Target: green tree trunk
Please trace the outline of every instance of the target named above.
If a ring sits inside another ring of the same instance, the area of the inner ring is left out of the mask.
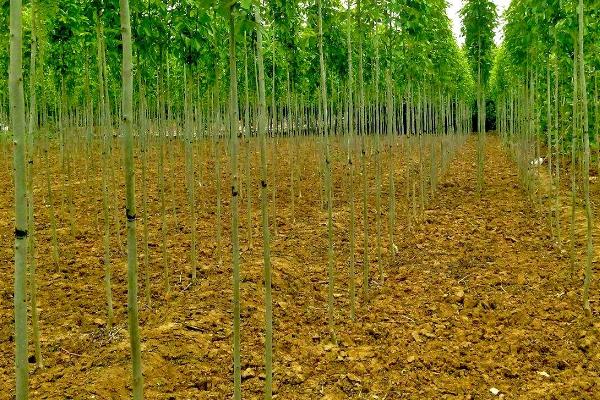
[[[324,182],[327,210],[328,252],[328,321],[332,341],[336,342],[334,316],[334,274],[333,234],[332,211],[332,202],[333,198],[330,155],[327,105],[327,97],[326,74],[323,47],[323,35],[322,0],[317,0],[318,10],[318,40],[319,54],[320,76],[320,97],[321,107],[320,130],[319,134],[323,135],[324,145],[324,157],[323,161],[324,171]]]
[[[159,189],[159,196],[161,219],[161,243],[162,263],[166,296],[169,297],[171,288],[170,283],[170,255],[167,248],[168,227],[167,220],[166,202],[165,161],[165,144],[167,132],[167,128],[165,110],[164,94],[163,92],[164,86],[162,78],[162,74],[158,70],[157,95],[157,106],[159,109],[157,115],[158,119],[159,151],[158,167],[159,175],[158,179]]]
[[[382,176],[381,165],[381,122],[380,85],[380,68],[379,45],[379,37],[375,31],[375,80],[374,84],[375,88],[375,159],[375,164],[376,208],[376,249],[380,283],[383,283],[382,242],[382,230],[381,215],[382,211],[381,196]],[[377,26],[373,27],[376,31]]]
[[[262,24],[259,6],[255,6],[254,9],[255,14],[257,42],[256,43],[256,54],[258,70],[258,132],[260,145],[261,179],[261,190],[260,188],[263,246],[264,277],[265,297],[265,381],[264,396],[265,400],[270,400],[273,394],[272,385],[272,343],[273,339],[272,322],[273,318],[272,311],[272,295],[271,290],[272,278],[270,256],[270,242],[269,219],[267,180],[268,179],[267,166],[267,154],[266,137],[267,117],[265,87],[265,79],[262,46]]]
[[[361,0],[357,0],[357,23],[359,42],[358,40],[359,68],[358,74],[359,96],[359,114],[360,118],[359,125],[359,134],[361,138],[361,170],[363,191],[362,202],[363,234],[363,296],[366,302],[368,300],[369,284],[369,242],[368,205],[367,201],[368,195],[368,183],[366,154],[367,152],[366,139],[367,131],[365,101],[364,80],[363,53],[363,32],[361,8]]]
[[[139,115],[140,137],[140,148],[142,163],[141,177],[142,185],[142,201],[143,243],[142,241],[143,253],[144,285],[144,295],[146,300],[146,304],[150,307],[151,299],[150,274],[149,234],[148,224],[148,188],[147,181],[149,141],[148,132],[148,122],[146,96],[145,87],[141,79],[141,74],[138,74],[140,105]]]
[[[394,150],[393,146],[395,141],[395,134],[393,128],[393,112],[394,108],[393,99],[391,74],[390,67],[388,66],[385,73],[386,85],[386,108],[388,145],[388,158],[389,180],[389,192],[388,196],[389,202],[388,209],[389,229],[388,236],[389,234],[388,266],[391,267],[395,258],[396,246],[394,242],[395,226],[395,171]]]
[[[247,245],[252,246],[252,194],[250,169],[251,145],[250,139],[251,135],[250,122],[249,78],[248,65],[247,38],[245,33],[244,38],[244,89],[245,93],[244,100],[244,141],[245,147],[244,166],[246,205],[246,221]]]
[[[354,181],[354,168],[353,164],[354,150],[354,111],[353,92],[354,88],[353,79],[353,67],[351,35],[351,1],[348,1],[348,11],[347,9],[348,19],[347,44],[348,48],[348,84],[347,99],[348,103],[347,134],[348,134],[347,141],[348,145],[347,152],[348,186],[350,209],[350,247],[349,251],[350,291],[350,312],[351,320],[355,320],[355,225],[355,204]]]
[[[233,344],[234,369],[234,400],[241,400],[241,372],[240,349],[240,265],[239,242],[239,212],[238,207],[239,195],[238,156],[238,133],[239,125],[236,64],[235,21],[234,11],[232,7],[229,11],[229,61],[230,83],[230,102],[229,106],[230,112],[230,127],[229,125],[231,153],[230,155],[231,163],[231,207],[232,218],[231,222],[233,271]]]
[[[184,68],[184,126],[185,148],[185,160],[186,180],[189,210],[191,220],[190,233],[190,240],[191,244],[190,257],[192,280],[194,284],[196,280],[197,270],[196,237],[196,202],[195,179],[195,170],[193,146],[194,137],[193,136],[191,101],[190,96],[192,88],[188,86],[187,77],[187,71],[188,67],[187,64]]]
[[[111,235],[109,206],[110,198],[108,185],[109,175],[109,166],[110,150],[108,126],[110,123],[108,120],[108,112],[105,102],[105,87],[106,81],[103,69],[102,62],[104,50],[102,45],[103,41],[103,27],[98,15],[98,22],[96,26],[97,41],[98,63],[99,103],[100,110],[99,115],[99,128],[102,141],[102,203],[104,226],[103,241],[104,285],[105,293],[107,304],[107,328],[111,329],[113,324],[114,316],[112,297],[111,280],[112,271],[111,264],[110,235]]]
[[[555,55],[553,64],[554,86],[554,120],[555,150],[556,154],[555,159],[555,168],[556,174],[554,195],[555,201],[556,223],[556,227],[558,248],[562,249],[562,230],[561,225],[562,215],[562,211],[560,196],[560,165],[561,161],[560,140],[559,104],[559,85],[558,62],[558,58],[556,53],[557,47],[555,42]]]
[[[573,68],[573,111],[572,126],[571,161],[570,171],[571,185],[571,203],[570,226],[570,273],[572,277],[574,273],[576,261],[575,246],[575,227],[576,221],[575,216],[577,200],[576,169],[577,171],[576,163],[577,145],[579,140],[579,126],[578,109],[579,103],[577,100],[579,94],[579,90],[578,86],[579,82],[578,77],[578,70],[577,70],[579,46],[577,40],[574,41],[575,49]]]
[[[583,0],[579,0],[578,13],[578,39],[579,51],[578,56],[581,104],[580,111],[580,120],[582,124],[582,130],[584,151],[583,158],[583,185],[587,230],[587,238],[586,261],[584,272],[583,301],[583,307],[587,316],[591,319],[592,313],[589,298],[589,293],[592,275],[592,265],[594,253],[593,240],[593,217],[590,196],[589,180],[590,158],[589,124],[588,111],[588,103],[586,85],[584,50],[584,5]]]
[[[9,78],[10,121],[12,126],[14,147],[15,219],[15,264],[14,289],[15,341],[16,400],[24,400],[28,398],[28,344],[27,321],[27,298],[26,294],[27,284],[27,241],[28,237],[27,224],[27,193],[25,155],[26,145],[25,141],[26,137],[25,110],[23,86],[22,53],[22,0],[10,0],[10,53]]]
[[[133,146],[133,131],[132,127],[133,111],[133,76],[132,43],[129,4],[129,0],[120,0],[120,16],[123,53],[122,66],[122,122],[125,156],[126,212],[127,226],[127,263],[128,267],[127,280],[128,284],[127,301],[128,325],[132,359],[133,382],[132,387],[134,400],[141,400],[143,396],[143,380],[138,314],[137,257],[136,226],[135,185]]]
[[[40,339],[39,318],[37,304],[36,251],[34,213],[34,162],[35,148],[34,133],[37,128],[38,118],[38,114],[36,98],[36,86],[37,78],[36,74],[37,54],[38,43],[37,43],[36,20],[37,16],[36,11],[36,2],[32,0],[31,9],[31,39],[30,72],[29,92],[30,97],[29,108],[30,106],[28,135],[28,165],[27,169],[28,191],[27,195],[28,199],[28,224],[29,244],[28,242],[30,297],[33,340],[35,352],[36,367],[40,368],[43,366],[41,352]]]

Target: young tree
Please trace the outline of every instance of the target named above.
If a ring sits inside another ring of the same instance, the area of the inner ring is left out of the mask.
[[[579,0],[577,9],[578,11],[578,61],[577,59],[580,85],[579,101],[581,105],[579,118],[582,126],[583,144],[583,184],[587,230],[586,232],[587,240],[586,261],[584,271],[583,302],[583,307],[587,316],[591,318],[592,314],[589,298],[589,293],[592,274],[592,265],[594,253],[593,240],[593,217],[590,196],[589,171],[590,167],[590,151],[589,128],[588,105],[585,70],[584,45],[584,5],[583,0]]]
[[[98,72],[99,100],[99,130],[102,142],[101,146],[102,170],[102,212],[104,225],[103,240],[103,244],[104,282],[107,305],[107,327],[109,330],[112,326],[114,317],[111,282],[112,269],[111,264],[110,236],[109,193],[108,183],[109,177],[109,162],[110,152],[109,133],[107,128],[110,124],[105,95],[105,87],[107,80],[104,74],[103,61],[105,55],[104,42],[104,30],[99,11],[96,15],[96,29]]]
[[[25,155],[25,141],[26,135],[24,93],[23,89],[22,40],[23,33],[22,24],[22,0],[10,0],[10,50],[9,83],[10,120],[13,133],[14,149],[15,214],[15,269],[14,292],[15,335],[16,400],[24,400],[28,399],[28,358],[27,309],[26,286],[28,243],[27,216],[28,216]]]
[[[36,85],[37,79],[36,72],[38,43],[37,38],[36,19],[38,19],[36,1],[31,1],[31,41],[29,91],[29,119],[27,145],[27,156],[28,160],[27,171],[28,223],[28,231],[29,241],[28,245],[30,300],[31,307],[32,329],[36,363],[37,367],[42,367],[39,324],[39,318],[37,305],[36,250],[35,234],[34,211],[34,161],[35,151],[34,132],[37,128],[37,124],[38,114],[36,96]]]
[[[234,400],[241,400],[241,362],[240,349],[241,345],[240,326],[240,260],[239,237],[239,198],[238,141],[239,118],[237,85],[238,85],[237,75],[236,38],[236,13],[237,3],[228,3],[226,11],[229,22],[229,72],[230,76],[229,99],[229,131],[231,174],[231,222],[233,273],[233,334]]]
[[[477,76],[477,105],[478,127],[477,168],[477,189],[479,194],[483,192],[485,153],[484,144],[485,125],[486,89],[489,78],[493,60],[494,36],[494,30],[497,23],[497,9],[495,3],[490,0],[466,0],[460,12],[463,21],[462,32],[465,38],[465,45],[474,75]]]
[[[261,190],[260,188],[263,244],[264,279],[265,295],[265,389],[264,394],[265,400],[270,400],[272,397],[272,339],[273,334],[272,330],[272,299],[271,286],[272,280],[270,256],[270,242],[269,219],[267,180],[268,179],[267,166],[267,152],[266,139],[267,117],[265,86],[265,79],[263,55],[262,42],[262,24],[260,10],[258,6],[254,6],[254,10],[256,26],[256,55],[258,71],[258,133],[260,145],[260,162]]]
[[[334,275],[333,242],[332,205],[333,196],[331,170],[331,165],[329,141],[327,88],[326,73],[323,46],[323,28],[322,5],[322,0],[317,0],[318,12],[318,42],[319,54],[320,76],[320,86],[321,115],[319,121],[320,128],[318,133],[323,135],[324,141],[324,162],[325,174],[324,181],[327,209],[328,253],[328,319],[331,338],[335,343],[334,310],[333,300],[334,296]]]
[[[347,133],[347,156],[348,178],[350,209],[350,258],[349,262],[350,278],[350,305],[351,319],[355,320],[355,204],[354,181],[354,168],[353,164],[354,150],[354,111],[353,92],[354,88],[353,79],[353,64],[351,35],[352,31],[351,16],[351,1],[348,1],[347,10],[348,15],[347,28],[348,67],[348,79],[347,83],[348,87],[347,97],[348,107],[348,115],[347,122],[348,126]]]
[[[128,267],[127,280],[128,284],[127,301],[128,324],[132,359],[133,382],[132,387],[134,400],[141,400],[143,396],[143,381],[139,327],[137,294],[138,290],[137,280],[137,254],[136,229],[135,184],[133,149],[133,71],[131,26],[129,6],[129,0],[120,0],[120,18],[122,42],[122,124],[125,155],[126,212],[127,228],[127,261]]]

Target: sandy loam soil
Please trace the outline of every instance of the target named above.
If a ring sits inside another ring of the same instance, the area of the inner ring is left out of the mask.
[[[327,325],[326,216],[320,202],[317,148],[314,141],[302,140],[296,148],[298,182],[293,219],[289,191],[291,141],[281,140],[274,177],[277,182],[277,232],[272,249],[274,313],[274,385],[278,399],[586,399],[600,399],[600,353],[599,290],[595,280],[592,289],[593,320],[586,319],[581,309],[581,279],[569,277],[569,258],[552,244],[547,224],[520,188],[515,167],[502,150],[498,138],[490,136],[486,146],[485,192],[480,198],[475,191],[475,141],[472,137],[459,152],[412,232],[406,223],[405,166],[399,158],[397,173],[398,217],[396,237],[397,255],[375,259],[375,190],[368,191],[370,301],[361,294],[362,244],[361,189],[357,193],[357,320],[349,320],[348,233],[349,223],[342,154],[335,165],[336,199],[334,210],[336,269],[336,344],[330,343]],[[74,154],[72,179],[65,183],[59,172],[58,151],[51,152],[54,199],[59,218],[60,266],[51,264],[49,214],[42,169],[36,177],[36,225],[38,240],[38,278],[44,369],[32,369],[30,379],[31,399],[127,399],[130,394],[129,348],[126,323],[125,255],[113,234],[113,285],[116,325],[107,331],[103,287],[100,172],[85,162],[81,152]],[[216,263],[214,163],[209,150],[197,149],[199,282],[190,286],[183,149],[174,145],[173,163],[167,165],[169,226],[168,249],[172,291],[166,295],[163,275],[155,150],[149,161],[151,305],[141,300],[140,315],[146,399],[227,399],[232,396],[232,348],[231,285],[227,175],[223,174],[223,265]],[[263,332],[262,251],[259,220],[257,154],[253,153],[251,167],[253,194],[251,244],[247,242],[246,216],[242,214],[242,334],[243,398],[260,399],[263,385]],[[0,386],[0,399],[11,399],[14,391],[12,301],[12,183],[9,152],[4,148],[0,173],[0,232],[4,245],[0,250]],[[73,185],[76,230],[74,239],[69,232],[68,201],[64,201],[65,185]],[[387,249],[387,214],[383,213],[383,249]],[[373,182],[374,163],[368,163],[368,177]],[[112,197],[122,203],[123,186]],[[248,191],[242,190],[243,213]],[[387,206],[387,188],[384,184],[383,204]],[[140,266],[140,285],[146,271]],[[379,279],[379,261],[385,274]],[[178,219],[170,212],[174,203]],[[88,170],[93,179],[84,179]]]

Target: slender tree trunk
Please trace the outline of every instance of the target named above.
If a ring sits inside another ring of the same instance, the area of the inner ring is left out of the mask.
[[[383,272],[382,253],[382,229],[381,216],[382,212],[381,201],[382,174],[381,157],[381,121],[380,86],[380,77],[379,36],[375,31],[375,139],[376,165],[375,169],[376,203],[376,225],[377,237],[376,242],[378,267],[379,271],[379,280],[382,285],[384,276]]]
[[[368,302],[369,284],[369,252],[368,207],[367,201],[368,195],[368,182],[366,162],[366,136],[367,132],[364,87],[363,56],[363,45],[362,38],[363,32],[362,25],[361,0],[357,0],[357,22],[359,42],[358,41],[359,67],[358,75],[359,83],[359,114],[360,118],[359,125],[359,132],[361,143],[361,171],[363,187],[362,206],[363,230],[363,296]]]
[[[126,208],[127,230],[127,256],[128,270],[127,279],[128,283],[127,300],[128,323],[132,360],[133,383],[132,387],[134,400],[141,400],[143,396],[143,379],[138,315],[137,282],[137,254],[136,231],[135,182],[133,148],[133,131],[132,127],[133,111],[133,77],[132,44],[129,5],[129,0],[120,0],[120,13],[122,44],[123,49],[122,72],[122,123],[125,157]]]
[[[162,76],[159,71],[157,87],[157,107],[159,107],[158,117],[159,141],[159,158],[158,162],[159,178],[159,198],[161,213],[161,241],[162,263],[163,264],[165,291],[168,299],[170,295],[170,265],[169,253],[167,249],[167,245],[168,227],[166,215],[166,187],[164,166],[165,150],[165,144],[167,132],[167,127],[165,113],[165,107]]]
[[[600,174],[600,100],[598,97],[598,76],[600,76],[600,71],[596,71],[594,75],[594,125],[596,129],[594,133],[594,140],[596,143],[596,169]]]
[[[575,271],[576,256],[575,253],[575,225],[576,221],[575,217],[577,193],[576,178],[576,162],[577,144],[579,140],[578,134],[580,121],[578,117],[579,102],[577,101],[579,93],[579,89],[578,86],[579,82],[577,77],[578,73],[578,56],[579,48],[578,41],[574,40],[575,50],[573,66],[573,110],[572,127],[571,160],[570,172],[571,182],[571,204],[570,227],[570,272],[572,277]]]
[[[391,267],[395,258],[396,246],[394,242],[395,226],[395,163],[393,155],[394,151],[393,145],[395,141],[395,134],[393,128],[393,111],[394,107],[393,100],[391,74],[389,65],[386,70],[386,105],[387,127],[388,142],[389,176],[389,207],[388,211],[389,225],[389,243],[388,266]]]
[[[333,194],[332,188],[331,165],[329,142],[329,131],[327,123],[328,119],[327,106],[327,97],[326,74],[323,47],[322,8],[322,0],[317,0],[318,8],[318,41],[319,53],[320,75],[320,84],[321,116],[320,121],[321,129],[319,134],[323,135],[324,143],[324,181],[327,209],[328,251],[328,321],[332,341],[336,343],[334,316],[333,292],[334,292],[334,265],[333,242],[332,207]]]
[[[596,71],[594,78],[594,111],[595,129],[594,138],[597,148],[596,160],[597,164],[597,171],[600,172],[600,104],[598,84],[598,77],[600,76],[600,72]]]
[[[13,132],[14,150],[15,214],[15,265],[14,288],[15,342],[16,396],[16,400],[24,400],[28,398],[28,349],[27,316],[27,298],[26,294],[27,284],[27,244],[28,240],[27,221],[27,195],[25,158],[26,138],[25,108],[23,86],[22,55],[22,0],[10,0],[10,54],[9,77],[10,117]]]
[[[555,191],[554,195],[555,199],[555,211],[557,215],[556,222],[557,238],[558,248],[562,249],[562,238],[561,240],[562,232],[561,224],[562,216],[562,210],[560,198],[560,165],[561,159],[560,136],[559,113],[559,87],[558,64],[558,58],[556,53],[557,47],[555,42],[555,54],[553,66],[554,74],[554,123],[555,145],[556,156],[555,157],[555,168],[556,174],[555,187]]]
[[[213,132],[214,144],[215,169],[216,191],[216,222],[217,250],[216,248],[218,265],[222,266],[222,255],[223,251],[222,246],[222,218],[221,213],[222,209],[221,202],[221,181],[222,177],[221,170],[221,140],[220,136],[221,128],[221,116],[219,96],[220,96],[220,77],[217,69],[216,84],[216,93],[214,97],[214,102],[213,107],[216,114],[216,132]]]
[[[53,193],[51,185],[51,174],[50,170],[51,166],[49,156],[50,145],[49,143],[49,139],[46,135],[44,138],[44,165],[47,196],[47,203],[49,210],[50,219],[51,239],[52,248],[51,251],[52,260],[57,271],[60,272],[57,229],[56,213]]]
[[[105,86],[107,82],[105,78],[102,62],[103,56],[103,27],[100,21],[100,15],[97,15],[98,22],[96,27],[97,33],[98,68],[99,96],[99,127],[102,140],[102,201],[104,226],[103,241],[104,285],[105,293],[107,304],[107,327],[110,331],[112,327],[114,316],[112,297],[111,280],[112,271],[111,264],[110,236],[109,189],[109,166],[110,150],[108,125],[111,123],[108,120],[108,113],[105,102]]]
[[[353,155],[354,157],[354,113],[353,92],[354,88],[353,81],[353,66],[351,36],[351,1],[348,1],[348,28],[347,35],[348,57],[348,117],[347,121],[348,127],[348,139],[347,137],[348,147],[347,156],[349,196],[350,206],[350,255],[349,259],[350,281],[350,316],[353,321],[355,318],[355,228],[355,209],[354,176]]]
[[[185,147],[185,153],[186,175],[188,200],[190,216],[191,220],[190,235],[191,248],[190,255],[192,282],[196,283],[197,267],[196,240],[196,211],[195,174],[193,144],[194,139],[192,129],[191,101],[190,96],[191,89],[188,87],[187,78],[187,72],[188,66],[184,66],[184,125]]]
[[[239,123],[238,108],[237,83],[236,58],[235,27],[235,17],[233,11],[233,7],[229,11],[229,58],[230,80],[230,124],[231,168],[232,180],[231,184],[232,230],[233,285],[233,346],[234,368],[234,400],[241,400],[241,372],[240,349],[240,265],[239,242],[239,217],[238,202],[239,196],[238,157],[238,128]]]
[[[290,82],[290,70],[288,65],[287,72],[287,94],[286,98],[287,108],[286,120],[288,135],[288,148],[290,171],[290,211],[292,223],[295,223],[295,207],[296,195],[295,191],[296,179],[297,145],[297,136],[295,122],[295,111],[292,111],[291,91]]]
[[[140,136],[141,145],[140,147],[142,162],[142,168],[141,175],[142,181],[142,207],[143,229],[143,257],[144,279],[144,284],[146,304],[150,307],[151,299],[150,273],[149,237],[148,220],[148,189],[147,181],[148,159],[149,144],[148,131],[148,121],[145,88],[141,80],[141,74],[138,74],[139,86],[140,108],[139,114]]]
[[[547,121],[546,125],[547,147],[547,153],[548,175],[550,182],[550,189],[553,190],[554,184],[553,179],[552,168],[553,164],[552,157],[552,122],[551,99],[551,79],[550,68],[547,68],[546,85],[546,99]],[[550,230],[553,237],[554,238],[556,232],[554,228],[555,224],[555,216],[557,217],[553,211],[552,213],[552,208],[550,208],[549,218]],[[550,66],[550,62],[549,61],[547,66]]]
[[[244,87],[245,91],[244,104],[244,137],[245,147],[244,168],[246,196],[246,214],[247,218],[246,223],[247,243],[248,247],[252,245],[252,194],[250,170],[250,165],[251,145],[250,138],[251,134],[250,123],[250,112],[249,89],[248,58],[246,33],[244,36]]]
[[[587,239],[586,262],[584,272],[583,301],[583,307],[587,316],[591,318],[592,314],[589,298],[589,293],[592,275],[592,265],[594,253],[593,242],[593,218],[590,197],[589,179],[590,159],[589,125],[588,116],[588,106],[585,71],[584,46],[584,5],[583,0],[579,0],[578,13],[578,37],[579,51],[578,55],[579,59],[579,74],[580,84],[581,106],[580,110],[581,114],[583,141],[584,150],[583,159],[583,186],[587,227]]]
[[[262,47],[262,24],[259,6],[254,6],[257,39],[256,46],[256,53],[258,69],[258,132],[260,145],[261,175],[261,190],[260,188],[263,246],[264,277],[265,297],[265,383],[264,396],[265,400],[270,400],[272,396],[272,346],[273,334],[272,321],[273,317],[272,312],[271,273],[270,250],[270,241],[267,180],[268,178],[267,167],[267,157],[266,134],[267,120],[264,65]]]
[[[175,232],[177,231],[180,224],[177,217],[177,210],[176,177],[175,173],[176,167],[175,153],[177,145],[177,139],[176,135],[177,129],[176,118],[174,114],[173,106],[171,96],[171,76],[170,67],[169,52],[167,52],[166,61],[166,74],[167,84],[166,82],[167,93],[166,97],[167,101],[167,120],[166,129],[168,158],[170,177],[170,181],[172,226]]]
[[[271,110],[272,114],[271,119],[272,122],[271,127],[271,133],[273,140],[272,162],[274,166],[277,165],[277,156],[278,158],[277,150],[278,146],[277,117],[276,92],[276,60],[275,56],[276,50],[275,33],[273,33],[272,38],[272,83]],[[276,183],[277,185],[277,168],[272,168],[272,185],[271,189],[272,197],[272,210],[273,236],[277,237],[278,233],[277,210],[276,202],[277,190]]]
[[[484,163],[483,156],[483,145],[482,118],[483,108],[482,103],[483,99],[482,90],[481,67],[481,60],[478,60],[477,93],[478,134],[477,157],[477,190],[480,197],[483,190],[483,172],[484,168],[483,163]]]
[[[37,128],[38,113],[37,115],[36,92],[37,35],[36,26],[36,2],[32,0],[31,9],[31,44],[30,67],[30,80],[29,84],[30,98],[29,107],[30,105],[28,136],[28,166],[27,170],[28,188],[28,224],[29,244],[28,242],[30,297],[33,338],[36,364],[39,369],[43,366],[41,352],[40,340],[39,319],[37,303],[36,252],[35,234],[34,211],[34,161],[35,149],[34,132]]]

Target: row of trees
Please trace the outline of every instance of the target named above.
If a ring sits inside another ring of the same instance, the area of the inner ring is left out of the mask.
[[[257,141],[260,154],[260,194],[265,296],[265,398],[272,397],[272,309],[270,249],[272,233],[277,234],[276,182],[268,168],[268,158],[277,159],[277,137],[310,137],[319,153],[322,205],[327,214],[328,258],[328,318],[332,341],[336,341],[334,312],[335,256],[333,245],[334,186],[332,140],[343,141],[350,217],[349,281],[350,319],[355,317],[356,204],[361,202],[364,247],[362,279],[363,302],[369,298],[369,240],[366,163],[370,157],[375,164],[377,263],[383,271],[382,242],[383,187],[387,186],[388,265],[394,265],[398,165],[404,161],[408,178],[404,191],[423,211],[429,189],[433,194],[438,179],[470,128],[470,104],[476,91],[471,67],[452,35],[443,0],[373,2],[360,0],[343,5],[335,1],[279,2],[131,1],[131,13],[128,1],[34,0],[23,6],[19,0],[11,0],[10,101],[1,98],[2,113],[10,106],[12,132],[15,138],[17,207],[15,300],[17,399],[27,397],[27,300],[31,305],[37,364],[42,360],[37,326],[33,181],[36,147],[41,145],[46,155],[54,143],[60,154],[61,208],[54,206],[49,169],[43,170],[47,184],[52,262],[60,269],[60,250],[56,233],[59,213],[68,224],[72,239],[76,239],[75,208],[72,200],[73,158],[82,153],[89,171],[100,161],[102,175],[99,187],[89,181],[90,196],[100,196],[102,208],[97,221],[103,234],[107,326],[113,324],[111,264],[118,255],[110,238],[126,232],[128,273],[127,308],[132,357],[134,399],[143,398],[143,381],[138,318],[136,221],[142,221],[141,248],[147,303],[151,300],[148,270],[152,262],[148,243],[149,199],[146,181],[150,148],[158,150],[161,249],[166,294],[170,291],[167,213],[175,220],[189,218],[191,285],[197,281],[196,190],[195,147],[210,146],[215,167],[216,207],[217,262],[222,263],[221,169],[228,169],[230,196],[233,305],[233,398],[241,399],[240,310],[240,242],[248,239],[240,236],[241,207],[246,200],[250,226],[251,192],[249,176],[250,141]],[[175,175],[168,176],[165,167],[181,142],[185,149],[186,213],[168,204],[167,191],[174,193]],[[126,192],[125,221],[118,205],[118,176],[110,162],[115,146],[124,148],[123,169]],[[402,159],[396,152],[399,137],[415,136],[418,172],[411,172],[412,153],[408,150]],[[135,199],[135,153],[141,160],[141,201]],[[230,165],[220,164],[224,145]],[[22,64],[22,46],[30,63]],[[291,170],[292,206],[295,171]],[[0,59],[6,63],[7,53],[1,53]]]
[[[585,211],[586,231],[583,295],[583,307],[586,313],[591,315],[589,296],[592,269],[594,228],[590,195],[590,171],[600,167],[600,153],[596,153],[596,164],[592,165],[591,149],[599,149],[600,125],[598,82],[600,71],[600,28],[596,22],[600,17],[600,2],[579,0],[540,2],[530,0],[513,1],[507,11],[504,44],[496,51],[490,86],[497,104],[499,129],[520,166],[523,181],[532,198],[541,206],[543,194],[548,194],[546,213],[552,233],[559,248],[563,247],[562,205],[569,204],[570,214],[568,241],[572,276],[576,268],[576,213],[580,208]],[[532,168],[543,160],[547,168]],[[566,189],[571,193],[567,200],[561,195]],[[566,173],[570,180],[563,179]]]
[[[450,89],[450,93],[471,93],[473,83],[464,54],[458,47],[450,31],[444,1],[419,1],[383,2],[361,1],[359,16],[356,4],[349,11],[337,1],[327,1],[322,3],[323,33],[323,53],[329,90],[346,82],[349,68],[346,41],[348,32],[353,43],[352,56],[357,59],[360,52],[363,68],[354,70],[355,80],[361,72],[365,83],[373,83],[378,52],[382,75],[389,63],[395,86],[406,87],[410,81],[415,87],[421,82]],[[24,5],[24,41],[25,55],[30,56],[32,39],[36,40],[37,76],[36,91],[44,95],[49,107],[58,113],[59,104],[66,103],[67,109],[86,104],[88,92],[97,105],[99,81],[93,71],[98,62],[98,42],[102,43],[106,68],[107,96],[113,115],[118,115],[120,92],[120,33],[118,28],[118,8],[116,0],[65,0],[61,1],[37,0]],[[228,58],[221,41],[228,36],[229,20],[209,1],[193,1],[135,0],[132,4],[134,71],[145,83],[149,110],[156,101],[156,93],[164,93],[166,105],[172,114],[183,113],[184,101],[183,75],[185,66],[196,89],[202,94],[228,75]],[[293,91],[314,99],[319,85],[319,62],[317,52],[317,4],[310,2],[281,2],[273,0],[261,5],[264,14],[263,33],[265,44],[264,61],[268,88],[275,88],[276,101],[284,101],[284,88],[290,87]],[[236,50],[237,54],[253,53],[256,35],[250,2],[242,2],[236,14]],[[7,66],[8,52],[4,47],[0,52],[0,64]],[[30,64],[24,66],[25,89],[29,87]],[[250,83],[257,80],[255,68],[248,68]],[[0,89],[7,87],[6,77],[0,77]],[[7,21],[6,9],[0,9],[2,20]],[[240,71],[245,57],[239,57],[237,67]],[[242,91],[244,81],[240,79],[237,90]],[[220,90],[225,94],[226,86],[221,85]],[[348,23],[358,25],[349,30]],[[7,39],[8,32],[0,32]]]
[[[476,98],[478,142],[477,147],[477,191],[481,195],[484,185],[485,144],[486,122],[486,101],[489,84],[490,73],[493,65],[493,54],[495,49],[494,36],[498,18],[496,4],[490,0],[471,0],[466,2],[460,12],[463,21],[462,30],[465,40],[464,48],[469,60],[473,74],[476,80]]]

